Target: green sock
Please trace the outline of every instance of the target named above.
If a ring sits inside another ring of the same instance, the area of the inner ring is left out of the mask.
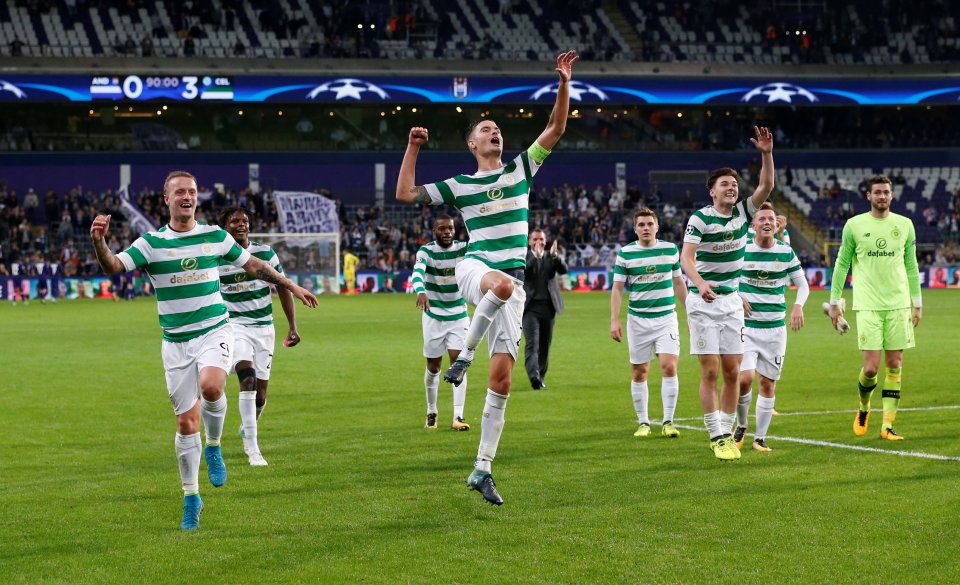
[[[882,392],[883,408],[883,429],[891,428],[895,419],[900,398],[901,380],[901,368],[887,368]]]
[[[871,378],[866,376],[862,368],[859,374],[859,384],[860,403],[858,406],[859,410],[865,412],[869,412],[870,408],[870,403],[872,394],[878,382],[878,378],[876,375]]]

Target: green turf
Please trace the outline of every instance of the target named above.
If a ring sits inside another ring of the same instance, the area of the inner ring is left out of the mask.
[[[0,412],[0,583],[343,583],[955,583],[960,566],[957,554],[960,462],[929,460],[777,441],[781,436],[960,457],[956,410],[904,411],[896,425],[908,440],[895,444],[878,441],[879,412],[867,437],[855,439],[850,431],[859,359],[855,336],[838,337],[818,308],[826,293],[816,292],[808,305],[806,330],[791,335],[769,454],[745,451],[742,461],[723,465],[710,454],[696,396],[697,367],[690,355],[681,357],[679,418],[691,418],[679,440],[635,439],[626,346],[609,340],[608,295],[567,295],[567,313],[558,318],[547,391],[532,392],[519,368],[494,473],[506,504],[496,509],[463,484],[476,452],[480,426],[464,434],[442,429],[450,420],[450,386],[440,386],[441,431],[424,431],[420,320],[411,295],[321,299],[319,309],[300,312],[301,346],[277,351],[269,404],[261,421],[261,447],[271,466],[250,469],[235,434],[239,419],[234,378],[228,384],[230,402],[224,452],[231,476],[225,488],[212,489],[201,466],[201,492],[206,505],[199,533],[180,533],[181,495],[173,447],[174,420],[164,388],[155,302],[73,301],[54,305],[0,306],[0,361],[4,372]],[[926,314],[904,368],[902,407],[958,405],[956,291],[925,291]],[[483,357],[471,368],[466,413],[468,422],[478,424],[487,366]],[[650,414],[659,417],[658,375],[653,375]],[[796,412],[842,410],[842,414],[788,416]]]

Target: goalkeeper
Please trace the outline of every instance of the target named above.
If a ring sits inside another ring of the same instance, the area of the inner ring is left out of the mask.
[[[853,269],[853,309],[857,311],[858,345],[863,354],[863,366],[859,375],[860,402],[853,426],[855,436],[863,436],[867,431],[872,393],[878,384],[881,352],[885,353],[885,375],[882,388],[883,416],[880,439],[898,441],[904,438],[892,429],[900,397],[903,350],[915,346],[913,328],[917,327],[922,317],[920,281],[916,254],[914,225],[909,218],[891,212],[892,186],[891,180],[883,175],[868,179],[867,196],[871,206],[870,211],[853,217],[844,224],[841,246],[836,261],[833,275],[829,314],[835,325],[843,315],[842,296],[848,270]]]

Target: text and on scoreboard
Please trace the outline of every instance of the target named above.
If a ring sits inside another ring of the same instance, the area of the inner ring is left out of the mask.
[[[199,100],[234,101],[233,79],[227,76],[149,76],[127,75],[125,76],[95,76],[90,79],[89,92],[92,100]]]
[[[297,76],[232,76],[207,74],[185,75],[7,75],[0,72],[0,103],[55,101],[88,102],[102,100],[147,101],[152,100],[251,103],[298,103],[375,104],[390,103],[423,104],[427,103],[500,104],[554,103],[558,85],[555,78],[470,75],[370,76],[303,75]],[[836,105],[942,105],[960,103],[960,79],[949,77],[805,77],[801,78],[667,77],[648,76],[579,78],[570,82],[569,93],[572,104],[595,105],[758,105],[794,107]]]

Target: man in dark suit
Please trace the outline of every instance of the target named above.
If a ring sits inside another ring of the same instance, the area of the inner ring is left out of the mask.
[[[529,235],[529,247],[526,257],[524,288],[526,299],[522,322],[524,336],[526,340],[525,349],[525,368],[533,389],[538,390],[546,387],[544,381],[548,366],[549,349],[552,338],[555,316],[563,312],[563,302],[556,275],[567,273],[567,267],[564,261],[558,254],[556,240],[552,243],[549,252],[545,252],[545,233],[539,229],[533,229]]]

